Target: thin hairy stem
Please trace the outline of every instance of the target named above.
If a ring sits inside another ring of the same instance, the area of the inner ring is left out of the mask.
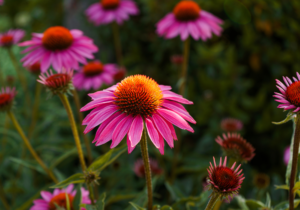
[[[31,123],[29,129],[29,135],[28,133],[29,138],[31,138],[33,134],[37,119],[39,106],[41,91],[42,85],[39,83],[36,84],[35,94],[34,103],[32,112]]]
[[[216,193],[212,193],[211,197],[205,209],[206,210],[212,210],[216,203],[220,197],[220,195]]]

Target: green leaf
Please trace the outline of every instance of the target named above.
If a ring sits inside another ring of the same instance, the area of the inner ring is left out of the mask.
[[[134,207],[135,210],[146,210],[146,208],[143,208],[132,202],[129,203]]]
[[[291,110],[287,115],[287,116],[283,121],[277,122],[272,122],[273,124],[278,125],[283,124],[291,120],[295,119],[295,112],[294,114]]]
[[[275,185],[277,191],[277,189],[282,189],[289,190],[289,186],[287,185],[281,185],[277,186],[279,185]]]
[[[132,199],[136,197],[138,195],[136,194],[128,194],[124,195],[116,195],[112,196],[107,199],[106,206],[111,205],[109,204],[115,203],[119,201],[130,199]]]
[[[51,171],[54,168],[66,159],[71,156],[77,154],[77,149],[75,146],[74,148],[69,150],[66,152],[65,152],[59,157],[55,160],[53,162],[49,168]]]
[[[73,200],[73,206],[74,210],[81,210],[80,205],[82,200],[82,196],[81,191],[82,184],[78,184],[78,186],[76,188],[76,194]]]
[[[294,139],[295,131],[296,127],[295,118],[293,118],[293,131],[291,139],[290,153],[290,157],[288,165],[286,171],[286,185],[289,185],[289,181],[291,173],[292,163],[292,158],[291,158],[293,155],[293,149]],[[298,157],[299,159],[299,155],[300,151],[299,149]]]
[[[260,208],[265,207],[264,203],[260,202],[262,201],[253,200],[249,199],[251,200],[246,200],[246,202],[245,202],[248,208],[249,207],[251,209],[256,209]]]
[[[175,186],[171,186],[169,182],[166,182],[165,184],[167,189],[173,198],[173,199],[177,201],[178,199],[179,201],[179,199],[184,197],[183,193],[181,193],[179,189],[178,190]]]
[[[172,208],[175,209],[182,209],[181,205],[185,204],[184,205],[185,207],[190,206],[203,207],[201,206],[206,205],[207,202],[211,193],[210,191],[203,191],[200,196],[196,197],[191,196],[189,197],[185,197],[180,199],[172,205]]]
[[[66,204],[66,206],[67,210],[71,210],[70,207],[70,202],[69,197],[67,192],[65,192]]]
[[[97,203],[94,205],[86,205],[86,210],[104,210],[105,203],[106,193],[103,193],[98,199]]]
[[[269,208],[271,207],[271,199],[269,194],[268,192],[266,198],[267,196],[266,201],[266,202],[265,206]]]
[[[27,161],[12,157],[10,157],[9,160],[11,160],[13,162],[17,163],[26,167],[37,171],[43,174],[46,174],[42,167],[37,163],[35,162],[31,162]]]
[[[161,208],[159,209],[162,210],[173,210],[173,208],[167,205],[166,205]]]
[[[122,153],[126,151],[127,147],[126,143],[118,148],[112,149],[108,152],[102,156],[101,156],[97,159],[88,167],[88,171],[96,171],[100,172],[106,167],[118,158]]]
[[[69,185],[69,184],[84,183],[85,181],[83,177],[84,177],[84,175],[80,173],[76,173],[78,174],[75,174],[71,176],[63,181],[55,185],[50,187],[51,188],[62,188]]]
[[[245,198],[239,195],[234,198],[237,200],[238,204],[241,208],[243,210],[249,210],[248,205],[247,207]]]
[[[287,201],[285,201],[281,203],[276,206],[275,206],[274,210],[288,210],[289,208],[289,202]],[[298,207],[299,203],[300,203],[300,199],[295,199],[294,202],[294,207]]]

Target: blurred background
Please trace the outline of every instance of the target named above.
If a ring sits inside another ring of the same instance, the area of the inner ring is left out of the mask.
[[[274,101],[273,94],[277,90],[275,80],[286,76],[293,77],[300,68],[300,53],[299,49],[300,39],[300,0],[253,0],[249,1],[229,0],[197,0],[201,8],[212,13],[224,20],[222,36],[212,38],[206,42],[193,40],[191,44],[187,85],[185,96],[195,104],[185,107],[198,123],[191,126],[196,130],[194,134],[184,132],[181,144],[177,178],[173,186],[185,195],[198,196],[202,190],[202,181],[206,174],[206,169],[213,156],[220,157],[222,153],[220,146],[215,142],[215,138],[223,133],[220,124],[222,119],[232,117],[241,120],[243,124],[241,135],[255,147],[256,155],[247,165],[243,165],[246,179],[239,193],[245,197],[264,200],[268,191],[271,196],[273,205],[287,199],[287,191],[275,190],[274,185],[284,185],[286,167],[283,161],[283,151],[290,143],[292,132],[292,122],[280,125],[271,124],[285,119],[286,113],[277,108],[278,103]],[[132,17],[121,26],[120,30],[124,61],[128,74],[144,74],[150,76],[160,84],[171,85],[174,92],[178,92],[178,81],[181,65],[172,61],[172,56],[182,54],[183,46],[179,38],[168,40],[158,37],[155,25],[159,20],[172,10],[178,1],[174,0],[163,1],[155,0],[135,0],[140,10],[140,15]],[[48,27],[62,25],[70,29],[79,29],[92,38],[100,50],[95,56],[104,63],[116,63],[111,25],[96,27],[88,22],[84,12],[96,0],[5,0],[4,6],[0,6],[0,32],[13,28],[20,28],[26,30],[25,40],[31,39],[31,32],[44,32]],[[49,97],[43,89],[38,116],[38,122],[32,140],[32,144],[48,165],[54,164],[57,173],[63,179],[80,170],[67,115],[58,97]],[[5,195],[16,209],[26,203],[30,206],[34,197],[38,197],[40,189],[47,189],[51,183],[50,179],[46,182],[38,167],[32,163],[30,155],[26,155],[22,164],[17,161],[21,159],[22,141],[5,115],[0,113],[0,135],[2,140],[0,150],[0,176]],[[108,197],[120,194],[131,194],[133,200],[139,191],[143,190],[144,180],[134,175],[133,168],[135,160],[141,156],[138,148],[130,155],[125,154],[101,174],[99,192],[107,191]],[[32,107],[27,107],[22,95],[22,90],[17,78],[12,64],[5,49],[0,49],[0,69],[4,72],[6,83],[17,87],[18,93],[14,112],[24,129],[28,129]],[[170,174],[174,150],[167,148],[166,153],[163,157],[150,144],[150,156],[158,161],[164,172],[157,181],[155,192],[155,203],[165,204],[172,201],[173,197],[168,195],[165,182]],[[261,187],[254,181],[260,173],[267,174],[271,184]],[[37,77],[23,70],[30,86],[32,101]],[[109,144],[98,147],[92,146],[94,158],[109,150]],[[107,205],[107,209],[120,209],[128,204],[128,199]],[[80,91],[82,106],[90,101],[85,91]],[[16,46],[12,49],[17,57],[21,60],[20,48]],[[237,205],[233,202],[229,205],[233,208]],[[228,205],[224,205],[222,209],[228,209]],[[66,155],[62,159],[58,160],[62,155]],[[30,166],[24,167],[24,162]],[[88,136],[92,140],[93,134]]]

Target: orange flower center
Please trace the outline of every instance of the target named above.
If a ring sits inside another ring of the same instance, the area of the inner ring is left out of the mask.
[[[161,90],[158,84],[152,79],[143,75],[133,75],[135,76],[130,76],[121,81],[118,85],[115,91],[116,101],[115,103],[117,104],[121,111],[134,116],[139,115],[145,117],[153,114],[162,102],[163,95]]]
[[[101,0],[100,3],[104,9],[108,10],[112,9],[116,9],[119,5],[120,4],[120,0]]]
[[[72,195],[68,194],[67,194],[64,192],[61,193],[55,196],[51,199],[49,203],[49,208],[50,206],[49,210],[55,210],[57,209],[56,205],[60,207],[62,207],[66,209],[67,209],[67,202],[66,198],[68,195],[69,205],[70,203],[70,208],[73,210],[73,206],[72,204],[74,197]]]
[[[296,81],[298,82],[295,82],[291,85],[288,87],[287,88],[286,92],[286,96],[289,102],[297,107],[300,107],[300,81]]]
[[[9,35],[5,35],[1,37],[1,42],[3,46],[8,46],[12,45],[13,41],[13,36]]]
[[[10,102],[11,96],[11,95],[6,93],[2,93],[1,95],[0,93],[0,106],[6,105],[6,104]]]
[[[83,67],[83,71],[86,76],[94,76],[99,74],[103,72],[103,64],[99,62],[90,62]]]
[[[222,190],[228,191],[232,190],[238,187],[239,180],[237,176],[238,175],[235,175],[233,170],[230,168],[222,166],[217,166],[219,167],[216,167],[212,175],[212,180],[215,184],[215,185],[219,187],[219,190],[224,191]]]
[[[40,64],[41,63],[37,62],[35,63],[29,67],[29,70],[33,73],[39,74],[40,72]]]
[[[66,49],[71,46],[71,45],[73,42],[73,37],[69,30],[63,27],[59,26],[54,26],[56,27],[51,27],[47,29],[44,33],[42,40],[42,42],[45,48],[52,51],[57,50],[61,50]]]
[[[195,2],[191,0],[183,0],[177,4],[173,10],[173,12],[176,18],[181,21],[185,21],[194,20],[198,18],[201,10],[198,4]]]

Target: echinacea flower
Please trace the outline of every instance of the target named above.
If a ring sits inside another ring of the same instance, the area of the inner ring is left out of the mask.
[[[27,70],[33,74],[37,75],[41,73],[41,67],[40,62],[37,62],[31,65],[26,67]]]
[[[41,191],[41,195],[42,199],[37,199],[33,201],[34,205],[29,209],[32,210],[56,210],[57,206],[63,208],[61,209],[66,209],[67,207],[67,198],[66,200],[67,196],[69,201],[70,207],[70,209],[73,209],[73,200],[76,195],[77,191],[73,189],[74,185],[70,184],[67,188],[63,189],[54,189],[53,193],[46,191]],[[86,204],[90,204],[91,202],[89,198],[89,192],[82,187],[81,190],[82,199],[81,197],[81,203]],[[86,210],[86,208],[79,208],[82,210]]]
[[[0,0],[0,5],[3,5],[4,1],[5,0]]]
[[[126,69],[123,67],[119,68],[119,69],[114,75],[114,81],[119,82],[124,79],[127,73]]]
[[[2,87],[0,93],[0,111],[9,111],[13,104],[13,100],[16,94],[15,88],[6,87]]]
[[[207,170],[209,175],[208,181],[209,185],[208,187],[214,191],[212,192],[222,196],[220,197],[222,198],[228,198],[229,196],[233,197],[233,195],[237,194],[245,177],[241,174],[242,170],[239,170],[241,165],[239,165],[235,170],[236,163],[233,164],[231,168],[230,168],[226,166],[227,158],[226,156],[223,163],[222,162],[222,156],[220,159],[219,165],[217,165],[214,156],[213,158],[214,164],[213,166],[210,162],[210,166]]]
[[[134,1],[130,0],[100,0],[100,1],[92,5],[87,9],[85,13],[90,21],[94,23],[96,26],[104,24],[108,24],[115,21],[119,24],[123,24],[123,21],[128,20],[130,15],[136,15],[140,12],[139,11]]]
[[[87,90],[93,89],[95,90],[99,89],[102,85],[102,84],[111,85],[114,81],[113,77],[115,73],[116,73],[118,69],[117,65],[113,64],[103,64],[99,61],[92,61],[83,66],[74,76],[73,81],[74,87],[80,90],[84,89]]]
[[[186,40],[190,34],[196,41],[200,38],[205,41],[210,38],[211,38],[213,33],[219,37],[223,29],[219,25],[223,23],[223,21],[212,14],[208,12],[201,9],[197,3],[191,0],[182,0],[174,8],[172,13],[167,14],[164,18],[157,23],[157,33],[161,36],[165,37],[166,39],[170,39],[175,37],[180,34],[182,40]]]
[[[79,63],[85,64],[87,63],[86,58],[90,59],[94,59],[93,53],[97,52],[98,50],[97,46],[94,45],[93,40],[83,35],[83,32],[79,30],[70,30],[61,26],[49,27],[44,33],[33,33],[32,36],[33,36],[32,40],[23,42],[18,45],[21,46],[30,46],[21,53],[29,53],[21,60],[24,67],[32,65],[39,61],[41,64],[41,70],[43,73],[47,71],[51,65],[58,72],[60,72],[62,68],[71,69],[79,69]]]
[[[253,146],[244,139],[238,134],[234,133],[228,133],[226,137],[226,134],[223,134],[223,140],[219,135],[216,139],[216,142],[221,146],[227,156],[231,157],[237,161],[246,162],[251,160],[255,155]]]
[[[39,80],[36,80],[40,83],[44,85],[54,94],[58,94],[69,93],[69,91],[73,89],[72,78],[73,74],[73,70],[69,70],[63,69],[61,73],[58,73],[54,74],[51,70],[49,74],[47,71],[44,75],[42,73],[39,77]]]
[[[172,56],[171,57],[171,62],[176,65],[182,65],[182,64],[184,60],[184,59],[183,55],[174,55]]]
[[[87,133],[100,124],[93,142],[98,146],[104,144],[112,139],[111,148],[117,147],[127,133],[127,138],[128,152],[131,153],[135,147],[140,142],[145,123],[145,128],[148,132],[150,139],[158,150],[164,155],[164,138],[172,149],[174,145],[173,139],[177,140],[177,138],[173,124],[182,129],[194,132],[190,125],[186,121],[196,123],[186,110],[180,103],[185,104],[194,104],[192,102],[175,93],[171,92],[171,86],[158,85],[153,79],[143,75],[134,75],[126,78],[116,85],[104,90],[89,94],[93,101],[84,106],[80,111],[87,111],[93,109],[86,117],[83,121],[83,125],[88,125],[83,133]]]
[[[0,34],[0,46],[8,48],[14,45],[19,43],[23,38],[25,35],[25,31],[24,31],[20,29],[12,29],[8,31]]]
[[[221,121],[221,126],[222,130],[226,131],[227,132],[234,132],[239,131],[243,128],[243,124],[240,120],[233,118],[226,118]]]
[[[269,187],[270,183],[270,178],[267,174],[261,173],[259,173],[255,175],[253,181],[254,185],[259,189],[264,189],[268,187]]]
[[[298,96],[300,92],[300,75],[297,71],[297,78],[293,77],[294,82],[291,79],[287,77],[283,77],[284,83],[276,79],[277,86],[275,86],[279,89],[280,93],[276,92],[275,93],[274,97],[278,99],[274,100],[282,104],[278,105],[278,108],[282,108],[285,110],[293,110],[291,111],[296,112],[300,111],[300,101]]]
[[[145,169],[143,159],[138,159],[134,164],[134,170],[135,174],[139,177],[145,177]],[[150,163],[151,173],[155,175],[159,175],[162,174],[163,170],[159,168],[157,161],[150,158],[149,163]]]
[[[290,158],[290,146],[289,146],[285,148],[284,153],[284,161],[285,165],[288,165]]]

